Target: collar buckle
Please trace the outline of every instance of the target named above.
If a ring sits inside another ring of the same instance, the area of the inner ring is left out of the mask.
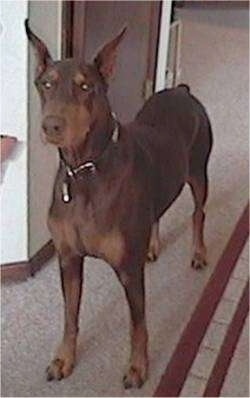
[[[67,175],[70,177],[74,177],[75,176],[80,172],[86,170],[87,170],[93,173],[94,172],[96,171],[96,166],[93,161],[88,161],[83,164],[75,168],[72,168],[67,165],[66,168]]]
[[[73,168],[73,173],[76,174],[82,171],[87,169],[88,170],[91,172],[95,172],[96,170],[96,166],[93,161],[88,161],[78,167],[74,169]]]

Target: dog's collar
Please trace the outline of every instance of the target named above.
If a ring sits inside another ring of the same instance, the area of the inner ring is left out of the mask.
[[[98,159],[94,161],[90,160],[82,164],[75,168],[74,168],[67,164],[67,163],[63,156],[61,149],[59,149],[59,156],[61,161],[65,168],[67,176],[71,178],[76,176],[81,172],[85,170],[86,170],[93,173],[97,170],[96,163]],[[70,183],[69,183],[66,178],[63,182],[62,187],[62,200],[66,203],[70,202],[72,198],[70,192]],[[111,138],[112,142],[117,143],[119,139],[119,124],[115,113],[111,112],[115,125]]]
[[[88,170],[92,172],[96,171],[96,167],[94,162],[90,161],[88,161],[79,166],[75,168],[73,168],[67,165],[68,164],[64,164],[65,166],[66,172],[69,177],[73,177],[75,176],[80,172],[84,170]]]

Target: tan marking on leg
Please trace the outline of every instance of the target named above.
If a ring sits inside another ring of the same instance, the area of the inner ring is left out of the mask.
[[[188,182],[190,184],[194,200],[195,208],[193,215],[193,255],[191,265],[193,268],[197,269],[205,267],[207,265],[206,254],[206,248],[204,242],[204,227],[205,217],[204,206],[207,198],[208,188],[207,177],[205,175],[198,177],[190,177]]]
[[[63,296],[64,298],[64,334],[62,342],[58,349],[54,359],[47,369],[47,378],[49,381],[54,379],[58,380],[67,377],[71,374],[75,364],[76,344],[78,329],[78,325],[79,313],[82,289],[83,273],[83,261],[82,257],[73,255],[72,254],[64,257],[60,256],[60,270]]]
[[[123,382],[125,388],[141,388],[147,377],[148,362],[147,351],[147,341],[148,341],[145,316],[145,298],[144,275],[144,266],[141,262],[136,264],[131,257],[132,264],[129,264],[120,270],[118,268],[118,276],[124,288],[130,311],[130,317],[131,321],[130,325],[131,345],[131,352],[129,368],[124,377]]]
[[[192,267],[196,269],[202,268],[206,266],[207,265],[206,254],[206,248],[204,242],[203,231],[204,233],[204,223],[205,215],[203,210],[198,208],[194,211],[193,218],[193,250]]]
[[[131,327],[131,341],[132,349],[131,354],[130,365],[128,371],[124,377],[124,388],[140,388],[143,384],[147,377],[148,369],[147,344],[148,338],[145,323],[142,323],[134,327]]]
[[[154,262],[152,261],[156,261],[159,255],[160,251],[160,247],[159,230],[159,222],[155,222],[152,227],[150,240],[149,247],[147,255],[147,261]]]

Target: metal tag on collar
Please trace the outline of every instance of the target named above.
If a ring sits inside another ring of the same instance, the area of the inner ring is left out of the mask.
[[[69,166],[66,166],[66,169],[68,176],[73,177],[74,175],[74,173]]]
[[[113,132],[112,137],[112,141],[115,143],[117,143],[119,138],[119,131],[118,126],[116,126],[114,131]]]
[[[64,181],[62,184],[62,198],[64,203],[69,203],[71,200],[70,190],[68,182]]]
[[[112,135],[112,141],[115,143],[117,143],[119,138],[119,127],[117,117],[115,113],[113,112],[111,112],[112,115],[115,122],[115,128]]]

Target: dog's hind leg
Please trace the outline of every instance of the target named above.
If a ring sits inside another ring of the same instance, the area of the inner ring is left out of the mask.
[[[193,215],[193,255],[192,259],[191,266],[196,269],[202,268],[207,265],[206,252],[206,248],[204,242],[204,228],[205,216],[204,207],[206,202],[208,189],[208,182],[206,172],[200,174],[195,176],[193,175],[189,177],[188,182],[191,188],[192,194],[194,199],[195,209]]]
[[[54,379],[59,380],[68,376],[72,373],[75,361],[76,347],[76,342],[78,331],[78,319],[80,304],[82,288],[83,261],[82,257],[72,255],[59,259],[60,267],[62,290],[64,298],[64,315],[65,319],[64,328],[64,334],[62,342],[58,349],[55,357],[47,369],[47,380],[49,381]]]
[[[152,227],[150,240],[149,247],[147,255],[147,261],[154,262],[152,261],[156,261],[159,256],[160,251],[160,247],[159,228],[159,221],[156,221],[153,225]]]
[[[193,215],[193,255],[191,265],[193,268],[198,269],[202,268],[207,265],[206,250],[204,242],[204,233],[205,213],[204,208],[207,200],[208,192],[208,179],[207,172],[208,162],[213,142],[211,125],[206,114],[202,124],[200,127],[198,134],[191,150],[189,165],[189,176],[187,180],[191,188],[194,201],[195,209]]]

